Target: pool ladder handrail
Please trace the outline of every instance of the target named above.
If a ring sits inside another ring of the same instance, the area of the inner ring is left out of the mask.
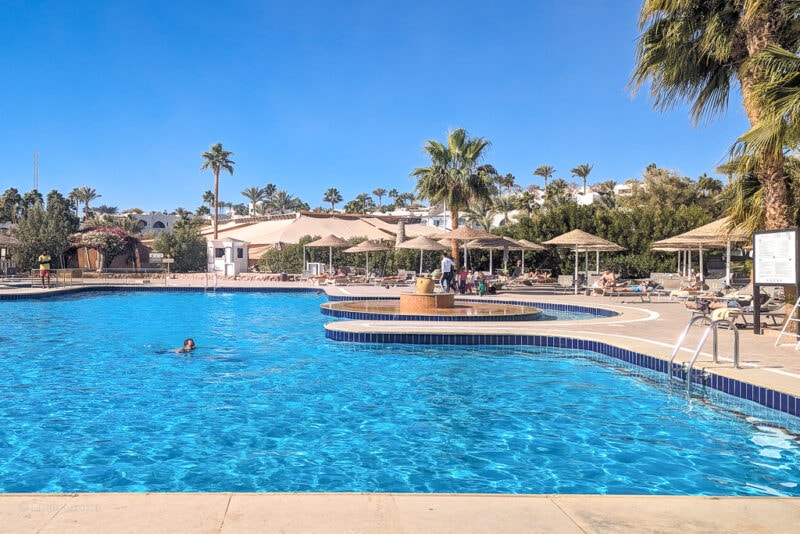
[[[213,274],[213,283],[212,290],[214,294],[216,294],[218,281],[217,274],[215,271]],[[209,290],[209,274],[207,271],[205,274],[205,285],[204,292],[208,292]]]
[[[738,330],[732,321],[728,319],[718,319],[710,322],[703,334],[689,362],[685,367],[685,372],[687,383],[687,387],[691,388],[691,372],[695,362],[708,338],[709,334],[713,332],[712,347],[712,353],[713,363],[719,363],[718,358],[718,326],[725,325],[734,332],[733,361],[734,368],[739,368],[739,334]],[[669,360],[668,367],[668,380],[670,381],[674,378],[673,367],[674,359],[681,347],[692,325],[699,320],[707,320],[708,318],[702,315],[697,315],[690,319],[680,336],[674,348]]]

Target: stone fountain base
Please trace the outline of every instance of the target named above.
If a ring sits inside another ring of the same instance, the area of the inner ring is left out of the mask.
[[[454,308],[455,293],[411,293],[400,295],[400,313],[409,314],[431,312],[440,309]]]

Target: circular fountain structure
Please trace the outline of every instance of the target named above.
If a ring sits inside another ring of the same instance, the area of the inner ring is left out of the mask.
[[[418,278],[415,292],[401,294],[399,299],[372,299],[368,298],[330,301],[321,305],[321,309],[324,314],[340,318],[368,320],[403,320],[496,321],[526,321],[539,319],[543,312],[538,308],[520,303],[512,303],[482,299],[455,299],[454,293],[435,293],[432,279],[426,279],[429,283]]]
[[[420,277],[416,279],[416,293],[404,293],[400,295],[399,310],[400,314],[414,314],[434,312],[441,309],[450,309],[454,308],[455,300],[455,294],[451,293],[434,293],[434,281],[430,278]]]

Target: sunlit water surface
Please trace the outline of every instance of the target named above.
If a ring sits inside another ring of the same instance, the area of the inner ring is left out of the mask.
[[[798,442],[792,435],[677,394],[618,368],[603,366],[577,351],[506,347],[366,346],[326,341],[319,306],[324,296],[274,293],[105,293],[93,295],[0,303],[4,320],[0,338],[3,372],[0,376],[0,492],[330,491],[659,494],[682,495],[799,495]],[[199,347],[187,358],[172,351],[191,335]]]

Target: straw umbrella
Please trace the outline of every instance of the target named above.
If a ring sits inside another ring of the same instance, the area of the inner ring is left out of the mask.
[[[345,253],[360,253],[362,252],[366,253],[366,261],[365,274],[369,275],[369,252],[387,251],[388,247],[379,242],[375,241],[366,240],[357,245],[344,250]]]
[[[461,226],[455,229],[436,236],[440,239],[445,238],[453,240],[469,241],[477,239],[489,239],[499,237],[495,235],[481,230],[476,230],[468,226]],[[464,266],[467,267],[467,248],[465,245],[464,250]]]
[[[579,250],[589,251],[591,247],[595,247],[595,250],[602,250],[598,247],[618,247],[619,245],[594,235],[578,229],[576,229],[544,242],[542,244],[553,245],[563,248],[574,248],[575,252],[574,290],[576,295],[578,292],[578,272]]]
[[[655,242],[650,246],[654,250],[690,250],[698,247],[699,259],[699,273],[703,274],[703,248],[726,248],[726,281],[730,282],[730,265],[731,243],[749,242],[752,238],[752,233],[741,225],[734,225],[730,218],[725,217],[670,238]],[[689,255],[689,264],[691,259]]]
[[[412,249],[420,249],[420,260],[419,273],[421,273],[423,268],[423,254],[425,250],[433,250],[438,251],[447,250],[449,247],[425,236],[419,236],[412,239],[396,244],[395,248]]]
[[[492,274],[493,268],[493,255],[491,251],[494,249],[502,249],[505,251],[514,249],[521,250],[522,246],[517,242],[509,238],[496,236],[498,237],[488,238],[476,239],[469,242],[469,246],[473,248],[481,248],[490,250],[490,264],[489,268],[490,274]],[[504,269],[508,269],[506,263],[504,260]],[[504,254],[504,258],[507,258],[507,254]]]
[[[352,245],[349,241],[331,234],[330,235],[307,244],[306,247],[329,247],[329,272],[333,272],[332,263],[332,248],[339,248],[348,247]]]

